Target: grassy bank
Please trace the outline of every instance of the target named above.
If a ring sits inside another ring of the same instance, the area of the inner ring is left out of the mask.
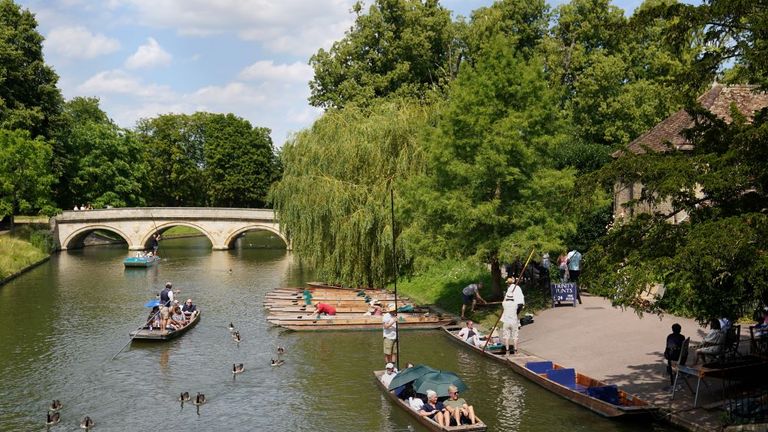
[[[489,271],[483,266],[464,261],[445,260],[436,264],[426,271],[414,276],[398,280],[398,293],[411,298],[415,302],[419,304],[433,304],[448,312],[460,315],[462,300],[461,290],[469,284],[482,281],[484,286],[480,293],[482,297],[486,299],[490,297],[491,283]],[[549,306],[549,293],[533,287],[525,287],[524,292],[526,299],[526,312],[534,312]],[[493,305],[485,307],[477,307],[475,313],[467,316],[487,328],[493,326],[501,312],[501,305]]]
[[[7,234],[0,236],[0,279],[4,279],[39,261],[48,256],[48,254],[28,241]]]

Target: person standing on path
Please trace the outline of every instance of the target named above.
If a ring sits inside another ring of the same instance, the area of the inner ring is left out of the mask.
[[[501,320],[503,324],[502,330],[502,334],[505,344],[507,355],[514,354],[518,348],[518,339],[520,324],[518,314],[523,308],[525,303],[522,288],[518,285],[515,277],[510,277],[505,281],[509,284],[502,303],[503,309]],[[512,347],[510,351],[510,338],[512,341]]]
[[[479,283],[469,285],[463,288],[462,292],[463,300],[461,312],[461,319],[465,319],[465,310],[467,305],[471,305],[470,313],[474,313],[475,306],[476,304],[476,300],[480,300],[484,304],[488,303],[480,296],[479,291],[483,286],[483,282],[477,282]]]
[[[577,284],[577,288],[576,293],[579,304],[583,303],[580,297],[580,289],[578,289],[578,285],[580,273],[580,264],[582,257],[581,253],[578,250],[574,249],[568,253],[566,260],[570,281]]]
[[[397,346],[397,312],[393,306],[387,306],[383,308],[384,315],[382,316],[383,330],[383,349],[386,363],[396,363],[398,351]]]
[[[671,326],[672,333],[667,336],[666,343],[666,347],[664,352],[664,356],[667,361],[667,370],[670,380],[670,386],[674,386],[675,376],[672,367],[672,362],[679,362],[680,365],[684,365],[686,361],[686,357],[680,358],[681,354],[682,346],[685,340],[685,336],[681,334],[681,328],[680,324],[676,323]]]

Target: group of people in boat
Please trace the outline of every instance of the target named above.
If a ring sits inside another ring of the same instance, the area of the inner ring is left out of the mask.
[[[164,289],[159,293],[160,301],[159,305],[154,307],[150,313],[148,321],[148,327],[151,331],[154,328],[176,331],[188,325],[191,320],[192,316],[198,309],[190,297],[185,301],[183,305],[180,305],[178,300],[174,299],[175,293],[179,292],[177,289],[174,293],[171,282],[167,282]]]
[[[425,394],[416,393],[411,382],[392,390],[399,398],[406,402],[409,407],[423,417],[428,418],[442,427],[455,426],[465,424],[475,424],[479,422],[475,414],[474,407],[468,403],[465,399],[460,397],[458,388],[453,385],[448,386],[448,397],[439,397],[435,390],[427,390]],[[398,373],[393,363],[387,363],[385,372],[380,378],[382,383],[388,388],[391,382]],[[409,362],[406,369],[414,366]]]

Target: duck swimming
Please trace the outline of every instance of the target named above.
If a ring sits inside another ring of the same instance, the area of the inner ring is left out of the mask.
[[[277,348],[277,354],[280,355],[285,354],[286,351],[284,347],[278,345]]]
[[[49,413],[51,412],[47,413],[46,421],[46,425],[50,426],[53,425],[58,424],[60,421],[60,414],[57,412]]]
[[[198,405],[198,406],[206,403],[206,399],[204,394],[199,392],[198,392],[194,401],[194,405]]]
[[[95,426],[95,422],[88,416],[86,416],[81,420],[80,424],[80,428],[85,429],[89,429]]]
[[[53,400],[49,408],[50,411],[59,411],[63,406],[59,400],[57,399],[55,400]]]
[[[271,361],[271,366],[280,366],[284,364],[285,362],[284,360],[280,359],[277,360],[273,359]]]
[[[178,400],[182,402],[189,401],[190,399],[190,397],[189,392],[182,392],[180,395]]]
[[[244,370],[244,364],[242,363],[238,364],[233,364],[232,373],[235,374],[239,374],[243,372]]]
[[[239,343],[241,340],[240,334],[239,331],[235,331],[233,335],[233,340]]]
[[[228,328],[230,332],[234,332],[235,331],[235,327],[234,327],[233,323],[230,323],[228,327]]]

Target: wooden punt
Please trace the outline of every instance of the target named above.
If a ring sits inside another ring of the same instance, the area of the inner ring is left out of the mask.
[[[287,306],[274,306],[269,308],[270,314],[285,313],[295,314],[312,313],[314,310],[314,306],[310,305],[291,305]],[[361,316],[369,310],[370,306],[366,304],[362,305],[352,306],[342,306],[336,307],[337,314],[348,313],[354,313]],[[411,305],[414,306],[412,311],[406,312],[399,312],[402,313],[426,313],[431,311],[428,307],[424,307]],[[399,307],[403,306],[398,302]]]
[[[135,256],[133,257],[128,257],[124,259],[123,263],[126,268],[143,268],[150,267],[160,261],[160,256]]]
[[[198,324],[200,317],[200,311],[199,309],[193,313],[188,324],[182,328],[177,330],[161,330],[154,327],[151,331],[148,326],[138,330],[130,332],[130,336],[135,340],[166,341],[177,337],[185,333]]]
[[[302,294],[306,291],[315,294],[317,293],[332,294],[354,296],[361,292],[367,295],[372,295],[372,296],[384,294],[393,294],[385,289],[353,289],[325,288],[314,288],[308,287],[306,288],[278,288],[271,291],[269,293],[296,294]]]
[[[407,402],[397,397],[394,392],[387,389],[381,381],[380,378],[385,371],[374,371],[373,373],[379,388],[386,394],[393,403],[407,412],[421,424],[431,431],[440,432],[473,432],[486,431],[487,427],[482,420],[478,418],[478,423],[473,425],[466,425],[442,427],[431,419],[421,416],[408,405]]]
[[[275,300],[269,301],[265,300],[263,304],[264,308],[269,308],[289,306],[299,306],[306,305],[306,301],[302,300]],[[360,301],[342,300],[330,300],[322,302],[337,307],[362,307],[366,308],[370,305],[361,300]]]
[[[498,354],[487,351],[466,342],[457,336],[460,327],[453,326],[442,328],[450,338],[465,347],[485,356],[505,364],[519,374],[550,391],[562,397],[605,417],[614,418],[631,416],[635,417],[648,416],[659,409],[647,402],[614,386],[606,384],[583,374],[575,373],[575,381],[572,386],[569,382],[561,383],[569,379],[562,379],[563,375],[569,375],[573,370],[522,351],[509,357],[503,354]],[[551,365],[548,370],[560,371],[549,374],[546,370],[547,364]]]
[[[327,331],[331,330],[342,331],[381,331],[382,327],[382,316],[372,316],[370,317],[348,318],[335,318],[331,317],[315,318],[286,319],[278,317],[267,317],[269,323],[296,331]],[[398,314],[398,326],[401,330],[424,329],[436,329],[454,322],[451,318],[432,316],[427,317],[421,316],[416,316],[404,317],[403,314]]]
[[[270,309],[268,319],[316,319],[312,313],[314,308],[310,306],[309,310],[293,312],[295,311],[290,311]],[[324,315],[321,319],[344,319],[365,318],[378,317],[381,321],[382,315],[376,315],[366,314],[366,311],[339,311],[337,308],[337,313],[332,316],[328,316]],[[415,310],[411,312],[399,312],[397,317],[402,316],[406,319],[410,317],[422,317],[426,314],[431,314],[431,310],[427,309],[419,308],[419,310]]]

